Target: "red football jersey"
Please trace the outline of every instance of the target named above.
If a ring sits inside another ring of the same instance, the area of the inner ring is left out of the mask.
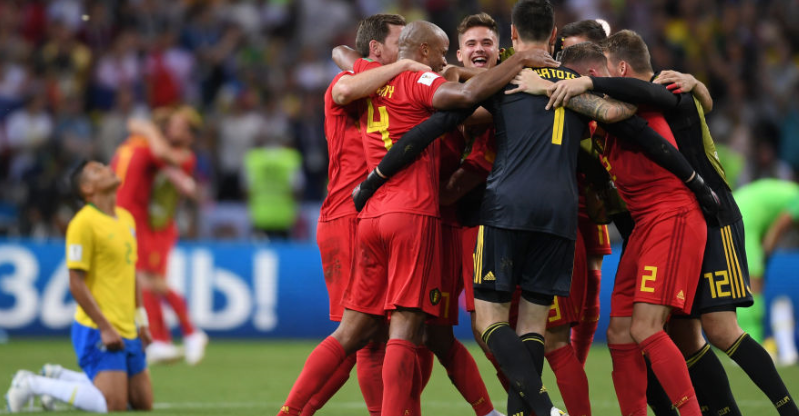
[[[357,102],[344,106],[339,105],[334,102],[332,96],[332,90],[335,84],[345,75],[353,75],[375,67],[380,67],[379,63],[365,59],[360,59],[353,65],[353,71],[343,71],[335,77],[326,91],[324,98],[325,108],[325,122],[324,126],[329,158],[327,195],[320,210],[320,221],[326,221],[357,213],[351,197],[353,189],[366,178],[367,171],[358,119],[359,115]]]
[[[640,146],[628,140],[621,140],[608,135],[602,159],[603,163],[610,173],[633,218],[637,220],[640,216],[656,212],[668,211],[674,208],[693,205],[698,207],[695,197],[677,177],[651,160],[643,154]],[[667,123],[661,113],[649,111],[639,111],[638,115],[647,120],[650,127],[656,131],[673,145],[677,147],[676,141]]]
[[[160,189],[157,195],[153,195],[154,184],[159,176],[159,172],[166,164],[153,155],[145,138],[137,136],[132,136],[119,146],[111,161],[111,167],[122,182],[117,190],[117,204],[130,212],[134,218],[138,227],[146,226],[150,227],[149,209],[154,201],[152,197],[164,196],[166,192]],[[179,167],[188,175],[193,172],[196,161],[194,154]],[[164,228],[174,228],[174,221],[170,218]],[[159,183],[165,181],[165,178],[160,178]]]
[[[485,179],[491,171],[496,157],[496,145],[493,125],[482,133],[474,135],[474,139],[471,150],[462,163],[462,167],[466,170],[482,175]]]
[[[410,129],[428,118],[434,111],[432,99],[435,92],[445,81],[444,77],[432,72],[416,72],[406,71],[397,76],[375,93],[364,101],[365,109],[361,115],[360,124],[368,170],[374,169],[385,155],[388,149]],[[361,218],[376,217],[389,212],[404,212],[439,217],[439,144],[436,140],[411,165],[394,176],[374,194],[360,214]]]
[[[440,181],[445,183],[460,166],[466,142],[460,130],[456,129],[448,133],[442,138],[440,154]],[[453,226],[459,225],[457,217],[457,204],[445,206],[441,205],[441,215],[442,223]]]

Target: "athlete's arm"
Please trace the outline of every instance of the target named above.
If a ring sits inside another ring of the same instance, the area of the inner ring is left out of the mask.
[[[391,147],[378,165],[354,191],[352,196],[357,210],[361,210],[367,201],[388,179],[414,160],[426,147],[440,136],[455,128],[470,116],[474,109],[461,110],[441,111],[432,114],[428,119],[411,129]]]
[[[131,134],[143,136],[147,141],[150,150],[154,157],[168,164],[175,165],[181,165],[189,156],[188,152],[174,149],[169,144],[157,126],[150,120],[131,118],[127,124],[128,129]]]
[[[165,175],[169,182],[173,184],[180,194],[194,200],[199,200],[199,189],[194,179],[180,168],[176,166],[167,166],[161,169],[161,170]]]
[[[686,93],[692,92],[702,106],[705,113],[711,112],[713,108],[713,100],[705,84],[697,80],[692,74],[685,74],[671,70],[665,70],[660,73],[658,77],[654,80],[655,83],[667,85],[667,88],[675,94]]]
[[[456,202],[473,189],[486,181],[486,176],[461,167],[454,172],[447,181],[440,193],[440,205],[450,205]]]
[[[101,339],[106,348],[110,350],[118,350],[123,348],[124,346],[121,336],[105,317],[99,307],[85,282],[86,276],[86,271],[78,269],[69,269],[69,285],[71,294],[78,304],[97,326],[101,333]]]
[[[452,81],[464,82],[483,72],[484,72],[488,69],[482,68],[470,68],[452,65],[447,65],[444,70],[442,74],[447,80]]]
[[[430,67],[410,59],[403,59],[394,63],[353,75],[342,76],[333,87],[331,92],[334,102],[339,105],[345,105],[351,102],[368,96],[387,83],[393,78],[402,72],[407,71],[431,71]]]
[[[632,117],[637,112],[637,107],[631,104],[626,103],[610,98],[602,98],[592,94],[584,93],[572,98],[568,103],[566,107],[574,111],[587,116],[596,121],[606,123],[615,123]]]
[[[560,81],[549,89],[550,97],[550,105],[560,106],[559,102],[567,102],[571,96],[590,90],[606,94],[621,101],[632,103],[638,105],[647,105],[663,110],[677,107],[680,102],[680,96],[674,94],[662,86],[634,78],[614,77],[583,77],[573,80]]]
[[[545,51],[534,49],[522,52],[518,52],[496,67],[478,74],[465,83],[448,82],[441,85],[434,94],[432,102],[434,108],[441,110],[472,107],[478,104],[506,85],[525,67],[559,67],[558,62],[553,59]]]
[[[763,240],[763,251],[767,259],[770,256],[784,233],[789,229],[790,229],[794,222],[792,217],[788,212],[783,212],[768,229]]]
[[[345,71],[352,70],[355,62],[359,59],[362,58],[358,52],[348,46],[344,45],[339,45],[332,50],[332,59],[340,69]]]
[[[135,322],[138,330],[138,334],[144,348],[145,348],[153,341],[149,329],[149,322],[148,317],[143,305],[141,286],[141,282],[137,273],[135,288],[136,293],[135,300],[136,309]]]
[[[644,118],[636,116],[621,122],[609,124],[600,123],[600,126],[610,134],[620,139],[633,141],[640,145],[651,160],[678,177],[696,196],[699,203],[706,215],[714,215],[720,210],[720,202],[716,194],[705,183],[703,179],[694,169],[678,149],[650,127]]]

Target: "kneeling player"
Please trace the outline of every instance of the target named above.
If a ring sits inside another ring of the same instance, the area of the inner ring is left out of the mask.
[[[150,340],[146,314],[141,306],[141,293],[136,283],[136,252],[135,223],[128,211],[116,206],[116,190],[121,182],[109,167],[97,162],[89,162],[79,166],[71,176],[76,193],[87,203],[70,222],[67,232],[67,266],[69,270],[70,290],[78,304],[72,329],[72,340],[79,363],[85,375],[64,369],[45,378],[23,370],[17,373],[7,394],[7,404],[10,411],[17,412],[34,396],[48,395],[63,402],[67,402],[82,410],[101,412],[126,410],[129,403],[135,410],[151,410],[153,400],[151,383],[143,348]]]

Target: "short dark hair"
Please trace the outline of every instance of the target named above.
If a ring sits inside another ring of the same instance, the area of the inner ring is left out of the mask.
[[[559,37],[563,39],[574,36],[578,36],[586,38],[586,40],[593,42],[599,42],[608,37],[601,24],[595,20],[589,19],[570,23],[564,26],[559,32]]]
[[[403,16],[395,14],[375,14],[360,21],[356,35],[356,49],[363,57],[367,57],[370,52],[370,41],[375,40],[383,44],[390,31],[389,25],[405,26],[406,22]]]
[[[474,14],[465,17],[457,27],[457,32],[460,38],[465,32],[474,27],[485,27],[494,32],[498,39],[499,37],[499,33],[497,24],[494,18],[485,12]]]
[[[626,29],[615,33],[604,40],[600,44],[609,54],[611,60],[616,62],[623,61],[627,62],[635,72],[651,72],[652,68],[650,54],[646,44],[639,34],[631,30]]]
[[[566,66],[579,64],[585,62],[597,62],[607,66],[607,59],[602,48],[594,42],[582,42],[565,48],[561,57],[561,61],[562,65]]]
[[[69,185],[72,193],[75,198],[83,202],[86,202],[81,190],[81,184],[83,180],[83,171],[86,166],[89,162],[88,160],[81,160],[71,171],[69,177]]]
[[[522,40],[527,41],[547,41],[552,32],[554,25],[554,10],[552,4],[547,0],[520,0],[514,6],[512,12],[512,22]]]

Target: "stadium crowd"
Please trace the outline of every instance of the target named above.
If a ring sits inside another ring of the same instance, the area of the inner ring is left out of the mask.
[[[327,152],[323,130],[322,93],[338,70],[330,59],[331,47],[352,42],[359,18],[383,11],[403,14],[409,21],[427,18],[451,34],[462,16],[482,10],[498,18],[502,46],[509,46],[510,0],[455,1],[451,0],[252,0],[184,1],[129,0],[36,0],[0,2],[0,236],[62,237],[74,212],[65,178],[70,166],[82,159],[109,160],[115,149],[126,137],[126,118],[146,115],[159,106],[186,103],[200,110],[205,120],[194,145],[198,160],[195,176],[203,190],[198,216],[213,216],[215,206],[246,210],[247,187],[242,161],[249,150],[264,146],[285,146],[297,148],[302,156],[302,178],[294,185],[298,201],[318,205],[324,197],[327,174]],[[799,4],[789,1],[610,1],[564,0],[555,2],[557,26],[580,19],[602,17],[614,28],[628,28],[639,32],[651,47],[654,67],[688,71],[706,83],[717,104],[708,119],[732,184],[738,186],[764,176],[792,179],[799,166],[799,141],[790,138],[799,135],[799,29],[789,23],[799,21]],[[248,236],[250,227],[197,227],[197,220],[182,224],[182,237]],[[303,225],[315,222],[315,217],[292,224],[294,238],[308,237]]]

